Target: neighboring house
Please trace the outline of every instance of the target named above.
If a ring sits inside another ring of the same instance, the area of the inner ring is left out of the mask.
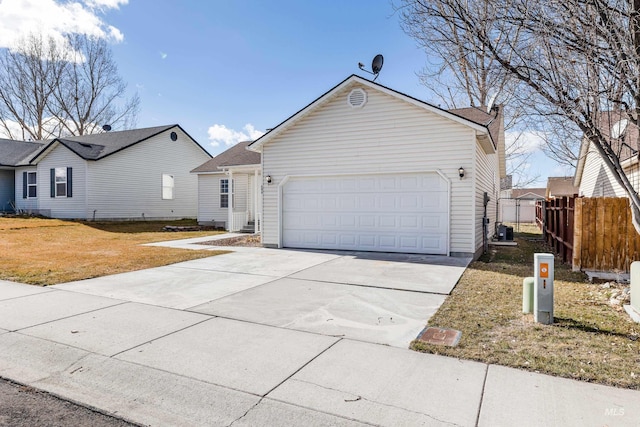
[[[60,138],[38,144],[4,140],[0,147],[0,163],[3,168],[0,194],[9,195],[18,211],[36,213],[55,218],[116,220],[151,219],[174,219],[197,216],[197,178],[189,173],[192,168],[212,157],[178,125],[169,125],[142,129]],[[9,186],[10,172],[14,173],[13,192]]]
[[[545,199],[550,199],[566,197],[571,197],[578,194],[578,187],[574,185],[574,177],[548,177],[547,185],[545,193]]]
[[[41,149],[44,145],[40,143],[26,142],[4,139],[0,139],[0,212],[13,212],[15,208],[16,167],[28,165],[28,158]],[[24,182],[27,186],[27,192],[29,196],[35,200],[37,187],[35,179],[36,177],[35,172],[28,174],[28,178]]]
[[[494,229],[501,178],[505,176],[504,153],[504,128],[501,108],[490,113],[474,108],[447,111],[357,76],[352,75],[304,108],[249,145],[249,149],[262,153],[263,215],[262,240],[264,247],[279,247],[438,254],[457,256],[477,256],[482,253],[485,239]]]
[[[586,197],[627,197],[627,193],[622,188],[604,162],[600,154],[592,143],[585,137],[581,145],[580,152],[573,183],[578,188],[577,194]],[[640,190],[640,171],[638,161],[639,138],[640,133],[638,128],[621,113],[603,114],[604,119],[600,128],[602,135],[609,135],[612,148],[618,153],[621,165],[631,184],[636,190]]]
[[[261,170],[261,154],[247,150],[249,141],[239,143],[191,171],[198,176],[198,223],[202,225],[210,225],[222,227],[230,231],[243,231],[259,232],[260,228],[262,175]]]
[[[521,189],[515,189],[503,190],[501,194],[501,199],[499,204],[500,210],[500,221],[510,223],[534,223],[536,218],[536,201],[546,199],[546,188],[523,188]]]

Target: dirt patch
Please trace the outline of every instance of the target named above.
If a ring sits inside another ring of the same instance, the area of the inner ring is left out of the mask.
[[[70,426],[122,427],[135,425],[58,398],[45,392],[29,387],[16,384],[0,378],[0,426],[22,427],[41,426],[57,427]]]
[[[223,239],[201,242],[197,243],[201,245],[216,246],[229,246],[252,247],[262,247],[261,239],[260,235],[248,235],[244,236],[241,236]]]

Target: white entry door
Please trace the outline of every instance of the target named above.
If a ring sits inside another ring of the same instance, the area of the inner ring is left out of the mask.
[[[358,175],[310,177],[292,177],[284,184],[282,195],[282,243],[284,247],[301,248],[436,254],[447,255],[449,234],[449,193],[447,181],[436,173],[412,173],[408,174]]]

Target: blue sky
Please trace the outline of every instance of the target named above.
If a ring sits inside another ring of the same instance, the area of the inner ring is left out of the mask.
[[[141,108],[137,123],[139,127],[178,123],[215,156],[235,142],[256,136],[284,120],[351,74],[370,77],[357,68],[358,61],[370,68],[372,57],[379,53],[384,55],[384,66],[377,82],[428,102],[432,100],[416,74],[427,62],[426,56],[402,30],[389,0],[223,0],[81,0],[69,1],[47,0],[0,0],[0,43],[0,47],[9,46],[14,33],[36,27],[47,32],[75,31],[102,36],[110,40],[114,57],[131,93],[137,92],[141,98]],[[529,167],[540,175],[562,175],[543,156],[535,153]]]

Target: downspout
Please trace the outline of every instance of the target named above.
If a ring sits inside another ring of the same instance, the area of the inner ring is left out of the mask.
[[[228,231],[233,232],[234,230],[233,217],[233,172],[230,170],[228,170],[228,186],[227,190],[228,198],[228,219],[229,227]]]

